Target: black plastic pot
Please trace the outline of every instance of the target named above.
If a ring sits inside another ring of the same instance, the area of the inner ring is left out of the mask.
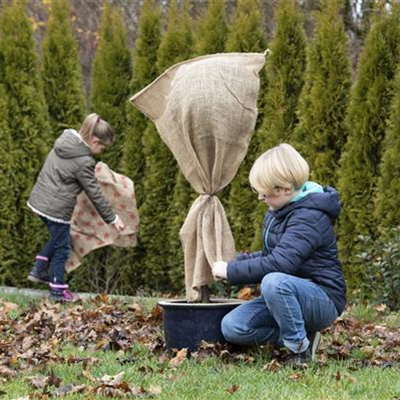
[[[172,349],[177,349],[188,348],[189,351],[195,351],[202,340],[211,343],[222,343],[226,342],[221,331],[221,321],[225,315],[242,303],[240,300],[230,299],[212,299],[210,303],[188,303],[186,300],[180,299],[178,300],[169,300],[159,301],[158,303],[163,309],[163,315],[164,329],[167,348]]]

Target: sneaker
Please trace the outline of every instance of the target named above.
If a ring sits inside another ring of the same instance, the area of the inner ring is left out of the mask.
[[[50,290],[49,299],[58,302],[70,302],[74,300],[74,295],[68,290],[69,286],[66,284],[56,284],[50,283]]]
[[[321,337],[320,332],[315,332],[311,333],[308,333],[309,347],[304,352],[298,353],[291,353],[289,357],[285,361],[285,365],[291,366],[294,368],[298,368],[303,369],[307,367],[309,363],[315,361],[316,352],[320,343]]]
[[[49,284],[51,280],[50,277],[48,269],[45,267],[39,267],[35,265],[31,270],[28,275],[27,279],[33,282],[38,283],[42,283]]]

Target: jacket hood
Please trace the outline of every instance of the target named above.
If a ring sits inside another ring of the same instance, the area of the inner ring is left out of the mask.
[[[84,156],[91,156],[91,151],[80,136],[78,132],[72,129],[66,129],[62,134],[55,142],[54,149],[57,155],[62,158],[66,159]]]
[[[315,192],[307,194],[306,196],[297,201],[289,203],[282,208],[275,211],[271,211],[276,218],[281,218],[286,216],[290,212],[295,209],[302,208],[313,209],[321,211],[325,213],[332,219],[336,219],[339,214],[341,209],[341,205],[338,192],[332,187],[327,186],[323,188],[323,192]]]

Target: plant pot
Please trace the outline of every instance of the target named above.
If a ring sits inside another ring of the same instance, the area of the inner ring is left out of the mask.
[[[202,340],[211,343],[226,343],[221,331],[221,321],[225,315],[242,303],[242,301],[233,299],[211,299],[211,303],[189,303],[182,298],[177,300],[165,300],[157,302],[163,309],[163,315],[164,329],[166,344],[168,349],[178,349],[187,348],[190,352],[196,350]]]

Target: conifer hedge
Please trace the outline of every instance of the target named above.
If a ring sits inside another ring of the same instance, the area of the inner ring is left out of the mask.
[[[35,259],[36,253],[46,237],[46,230],[39,219],[26,205],[29,195],[48,150],[50,142],[49,118],[44,96],[38,61],[31,23],[25,11],[23,2],[15,1],[5,7],[0,16],[0,82],[3,86],[7,102],[9,130],[12,136],[13,147],[12,160],[12,173],[10,185],[13,191],[10,199],[14,196],[16,215],[14,219],[16,235],[12,249],[0,262],[2,266],[6,266],[6,274],[0,277],[2,283],[10,285],[25,284],[25,278]]]
[[[341,167],[339,173],[339,185],[343,207],[340,218],[339,237],[339,247],[351,288],[363,281],[364,266],[356,262],[356,256],[361,250],[358,241],[358,235],[374,235],[378,230],[379,221],[375,220],[374,203],[374,197],[379,171],[379,165],[382,153],[382,143],[387,126],[391,103],[393,96],[393,81],[399,58],[400,27],[399,22],[399,11],[397,7],[389,14],[384,12],[373,24],[367,36],[363,50],[358,63],[357,78],[351,92],[347,115],[348,137],[341,160]]]
[[[117,7],[112,6],[107,2],[105,2],[99,33],[99,40],[93,63],[91,109],[112,125],[115,131],[115,137],[113,145],[109,148],[102,158],[113,170],[119,171],[122,158],[124,142],[124,134],[127,124],[126,108],[129,95],[129,85],[132,73],[131,54],[128,44],[128,37],[126,27],[120,11]]]
[[[325,0],[320,3],[324,6],[315,15],[315,35],[309,44],[307,58],[307,66],[304,86],[300,97],[298,109],[299,123],[295,131],[291,144],[300,151],[309,163],[311,179],[326,185],[336,186],[338,177],[339,162],[346,139],[347,128],[345,124],[345,119],[351,82],[351,69],[348,51],[348,38],[340,12],[342,0]]]
[[[256,129],[251,140],[247,154],[230,186],[227,204],[227,214],[235,240],[237,251],[250,250],[254,235],[254,231],[253,214],[258,202],[257,197],[251,190],[248,179],[249,173],[252,165],[259,151],[259,144],[258,133]],[[267,47],[266,39],[262,27],[262,18],[261,3],[257,0],[238,0],[237,7],[231,25],[229,26],[226,47],[226,52],[264,52]],[[260,94],[262,97],[262,90]]]
[[[154,80],[157,76],[157,52],[161,39],[161,12],[155,0],[145,0],[142,8],[140,20],[139,32],[134,49],[132,78],[130,84],[130,95],[134,94],[142,89]],[[143,135],[150,121],[138,110],[129,103],[127,105],[127,127],[125,133],[125,140],[123,152],[122,172],[133,180],[135,187],[135,192],[138,208],[142,206],[145,200],[144,194],[143,183],[145,171],[145,157],[143,149]],[[136,288],[144,286],[142,262],[145,252],[145,248],[142,243],[141,233],[142,229],[139,229],[138,242],[136,247],[132,249],[127,249],[129,255],[128,262],[124,270],[124,284],[132,288]]]
[[[46,28],[46,32],[43,44],[43,72],[44,90],[46,101],[48,105],[52,130],[52,138],[55,140],[65,128],[73,128],[78,129],[85,116],[86,106],[85,93],[84,95],[80,60],[78,54],[77,45],[70,24],[70,14],[69,3],[63,0],[53,0],[51,4],[49,19]]]
[[[270,46],[271,51],[267,58],[265,69],[266,81],[264,90],[261,94],[263,97],[261,105],[261,123],[257,134],[260,146],[257,156],[269,149],[281,143],[291,141],[292,133],[298,121],[296,113],[298,100],[303,85],[306,60],[306,41],[303,26],[303,17],[296,0],[281,0],[277,3],[276,14],[276,30]],[[258,202],[253,214],[254,224],[254,239],[252,245],[252,250],[259,250],[262,246],[262,236],[261,231],[265,213],[267,209],[266,203]]]
[[[140,208],[141,227],[140,232],[141,242],[145,248],[145,253],[141,264],[144,282],[147,287],[157,290],[169,290],[170,286],[168,271],[170,267],[168,262],[172,253],[168,238],[172,215],[167,211],[170,205],[178,171],[177,164],[171,152],[162,141],[154,125],[150,123],[143,135],[143,150],[145,158],[145,171],[143,183],[145,201]],[[181,10],[177,7],[177,2],[173,0],[169,5],[167,21],[167,29],[162,38],[157,54],[157,71],[159,75],[172,65],[190,58],[193,45],[193,36],[191,28],[191,22],[188,15],[188,2],[184,3]]]

